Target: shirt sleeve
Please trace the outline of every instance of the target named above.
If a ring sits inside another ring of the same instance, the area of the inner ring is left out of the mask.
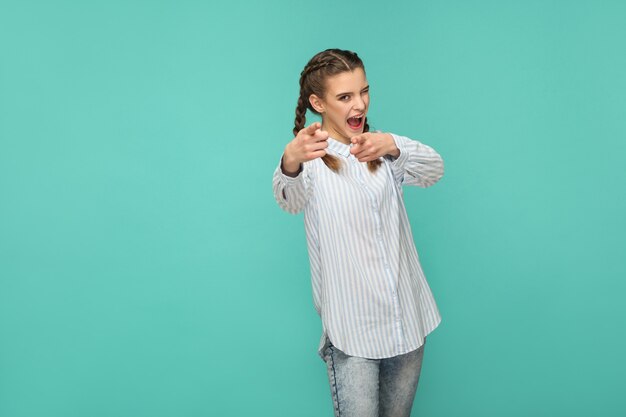
[[[292,214],[295,214],[303,210],[309,198],[311,189],[310,172],[310,167],[308,163],[303,163],[302,168],[296,177],[291,177],[284,174],[281,169],[282,155],[273,176],[273,189],[275,198],[279,206],[284,210]]]
[[[433,148],[418,141],[391,133],[392,137],[401,154],[396,158],[391,158],[391,165],[396,181],[402,185],[409,185],[423,187],[428,187],[434,184],[443,176],[444,170],[444,166],[442,158]]]

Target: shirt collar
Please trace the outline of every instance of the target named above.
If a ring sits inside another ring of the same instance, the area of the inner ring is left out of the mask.
[[[328,140],[328,147],[332,152],[340,155],[346,157],[346,158],[350,156],[350,145],[347,145],[334,139],[329,137]]]

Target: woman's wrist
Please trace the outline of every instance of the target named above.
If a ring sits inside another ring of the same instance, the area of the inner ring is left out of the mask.
[[[284,174],[291,177],[296,177],[299,173],[301,169],[301,163],[293,159],[289,153],[286,147],[282,159],[281,164],[281,168]]]
[[[387,136],[388,142],[388,149],[386,154],[394,158],[396,158],[400,156],[400,151],[396,145],[395,141],[393,137],[390,133],[386,133],[385,135]]]

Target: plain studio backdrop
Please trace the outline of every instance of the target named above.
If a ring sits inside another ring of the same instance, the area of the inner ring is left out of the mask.
[[[401,134],[428,143],[441,153],[447,166],[444,178],[431,189],[405,188],[405,199],[421,260],[444,321],[429,338],[413,415],[437,417],[622,416],[626,413],[625,387],[626,205],[626,3],[619,1],[344,1],[291,2],[111,1],[6,1],[0,2],[0,417],[333,416],[324,364],[315,352],[322,327],[313,307],[302,217],[283,213],[272,198],[271,177],[285,144],[291,139],[300,71],[315,52],[335,47],[357,51],[364,60],[371,89],[370,125],[375,129]]]

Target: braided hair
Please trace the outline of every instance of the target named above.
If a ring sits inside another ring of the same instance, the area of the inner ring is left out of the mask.
[[[301,73],[299,82],[300,86],[300,92],[295,113],[295,119],[293,132],[295,136],[305,126],[307,109],[314,113],[319,114],[311,105],[308,99],[312,93],[320,97],[324,97],[325,89],[325,82],[326,78],[346,71],[352,71],[358,68],[364,69],[363,63],[356,53],[349,51],[337,49],[328,49],[315,55],[307,64]],[[332,155],[326,154],[322,159],[326,166],[336,173],[338,173],[341,166],[340,160]],[[375,172],[381,164],[380,158],[375,160],[368,162],[368,167],[371,172]],[[369,132],[369,127],[366,116],[364,123],[364,132]]]

